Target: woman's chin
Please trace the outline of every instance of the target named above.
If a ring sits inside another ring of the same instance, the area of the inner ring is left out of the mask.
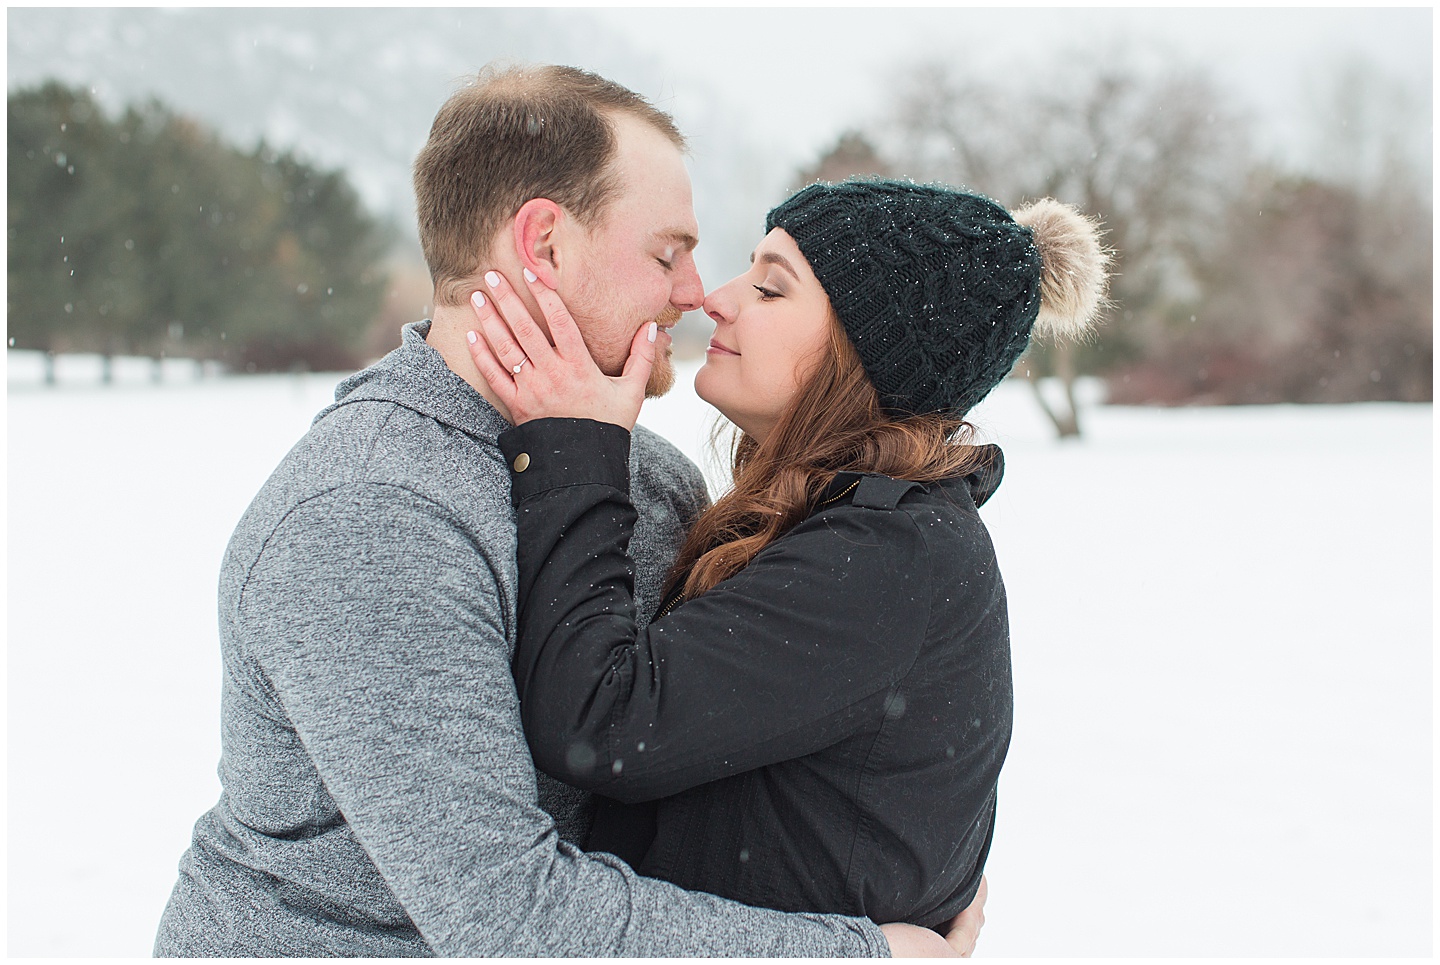
[[[708,355],[705,364],[698,369],[694,377],[693,385],[696,395],[704,401],[713,405],[712,394],[712,385],[714,372],[711,370]]]
[[[728,420],[734,422],[724,404],[724,393],[716,393],[714,377],[717,374],[706,365],[697,370],[694,380],[695,394],[703,401],[715,408]]]

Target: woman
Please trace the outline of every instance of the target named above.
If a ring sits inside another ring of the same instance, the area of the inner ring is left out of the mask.
[[[704,308],[717,325],[695,390],[738,427],[733,488],[698,520],[672,572],[667,602],[647,630],[636,629],[626,548],[635,516],[628,502],[628,437],[657,348],[655,325],[638,334],[625,375],[611,380],[596,370],[557,296],[527,276],[555,345],[531,326],[508,327],[524,308],[503,281],[475,303],[481,338],[472,339],[473,359],[518,423],[499,440],[511,464],[520,549],[519,636],[514,664],[527,734],[539,768],[603,797],[588,848],[615,852],[643,873],[752,904],[937,926],[967,906],[979,887],[993,829],[996,784],[1010,738],[1012,702],[1005,594],[988,534],[976,511],[1000,482],[999,449],[971,445],[964,417],[1009,371],[1035,331],[1082,335],[1102,300],[1106,259],[1093,224],[1068,207],[1046,200],[1015,214],[976,194],[898,181],[857,180],[807,187],[772,211],[748,272],[707,296]]]

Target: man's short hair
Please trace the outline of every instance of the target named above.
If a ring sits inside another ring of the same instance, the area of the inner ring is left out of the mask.
[[[528,200],[547,197],[586,225],[596,223],[619,185],[610,167],[618,145],[609,115],[627,113],[652,125],[683,151],[686,145],[672,118],[627,88],[589,72],[567,66],[501,67],[489,65],[471,82],[451,96],[436,115],[428,140],[413,164],[420,240],[440,305],[464,304],[468,294],[464,282],[476,273],[497,232]]]

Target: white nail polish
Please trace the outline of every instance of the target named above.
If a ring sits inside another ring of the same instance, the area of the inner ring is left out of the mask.
[[[527,268],[522,271],[527,282],[533,283],[537,280],[537,276]]]
[[[485,305],[485,299],[482,292],[476,291],[471,295],[472,304],[477,308],[483,308]]]
[[[472,332],[467,332],[466,337],[470,344],[475,344],[477,341],[477,336],[475,332],[471,331]]]
[[[486,282],[491,288],[495,288],[499,283],[499,275],[495,272],[491,271],[486,273],[485,278]]]
[[[656,341],[658,330],[658,323],[652,322],[649,327],[648,340],[652,343]]]

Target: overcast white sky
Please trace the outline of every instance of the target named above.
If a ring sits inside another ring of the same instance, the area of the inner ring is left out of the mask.
[[[1314,8],[1230,9],[1066,8],[735,8],[593,8],[593,12],[664,63],[666,88],[700,80],[725,92],[757,132],[786,156],[805,160],[832,141],[838,129],[882,112],[886,77],[910,61],[950,58],[1002,78],[1052,66],[1070,50],[1128,51],[1131,56],[1209,66],[1216,81],[1232,85],[1238,104],[1255,111],[1274,146],[1286,143],[1308,128],[1297,117],[1315,106],[1317,81],[1341,59],[1358,55],[1373,62],[1424,104],[1423,116],[1429,118],[1432,81],[1433,17],[1430,7],[1379,10]]]

